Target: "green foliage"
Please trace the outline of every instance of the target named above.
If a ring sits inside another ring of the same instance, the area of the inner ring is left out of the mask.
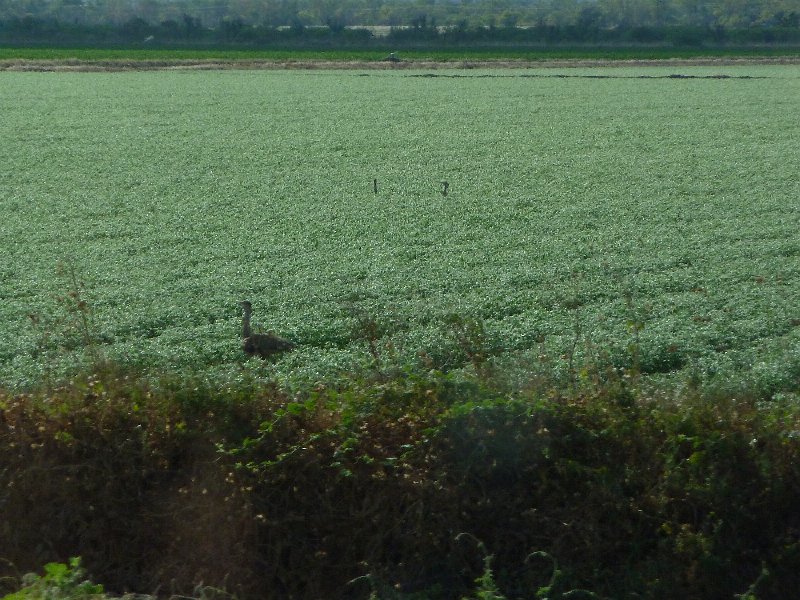
[[[502,372],[376,374],[371,365],[348,379],[290,394],[254,380],[220,387],[198,380],[166,377],[158,381],[106,365],[107,370],[24,395],[0,393],[0,542],[5,559],[25,570],[58,560],[52,548],[70,548],[109,589],[149,591],[167,585],[177,594],[198,596],[197,574],[202,572],[206,591],[224,589],[240,598],[490,598],[671,597],[735,595],[771,600],[796,584],[800,549],[795,501],[800,489],[800,416],[796,390],[764,402],[754,395],[703,394],[690,385],[681,389],[653,388],[625,378],[594,382],[589,391],[562,385],[559,377],[510,390]],[[27,580],[18,598],[45,588],[67,593],[101,593],[87,583],[80,564],[47,566],[45,575]]]
[[[23,587],[18,591],[4,596],[2,600],[99,600],[104,597],[104,590],[102,585],[91,583],[86,577],[86,572],[81,566],[81,559],[77,557],[70,559],[68,564],[58,563],[47,563],[44,568],[44,576],[31,573],[22,578]]]
[[[479,540],[475,540],[479,550],[483,555],[483,571],[479,577],[475,579],[476,587],[473,598],[464,598],[461,600],[506,600],[506,598],[501,592],[494,579],[492,568],[492,557],[488,552],[484,544]],[[456,536],[456,541],[466,536],[463,533]]]
[[[194,593],[198,579],[243,598],[392,598],[733,597],[781,598],[781,590],[798,589],[800,464],[796,234],[792,218],[798,178],[782,166],[795,149],[796,118],[784,108],[798,95],[795,67],[680,69],[698,78],[673,77],[674,69],[499,72],[495,71],[343,73],[139,73],[59,77],[7,73],[0,91],[7,165],[0,228],[3,238],[0,368],[8,389],[0,389],[0,558],[28,570],[78,554],[109,589]],[[273,363],[246,360],[239,349],[237,301],[252,298],[257,322],[300,340],[297,350]],[[30,586],[96,593],[74,564],[51,567]],[[78,267],[57,271],[54,256],[79,256]],[[437,186],[445,175],[451,185],[446,199]]]
[[[199,372],[219,381],[258,376],[300,386],[331,381],[367,362],[384,375],[406,368],[491,371],[503,363],[559,371],[576,386],[587,364],[679,381],[689,370],[713,385],[760,385],[765,398],[784,390],[798,370],[796,311],[797,266],[792,215],[797,182],[782,157],[793,155],[797,125],[784,106],[798,96],[796,67],[669,67],[648,68],[420,71],[88,73],[72,76],[6,72],[0,92],[7,166],[1,183],[5,200],[0,207],[4,259],[0,268],[0,381],[21,389],[49,376],[58,381],[97,356],[143,369]],[[239,300],[254,301],[254,323],[300,342],[297,351],[268,365],[246,360],[239,349]],[[59,260],[75,270],[55,278]],[[444,176],[451,184],[447,198],[438,193]]]

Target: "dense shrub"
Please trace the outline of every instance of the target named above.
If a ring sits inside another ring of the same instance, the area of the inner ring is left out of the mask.
[[[724,598],[746,593],[755,598],[780,598],[800,584],[800,520],[794,507],[800,494],[800,423],[796,394],[788,393],[767,402],[688,388],[669,394],[641,389],[634,373],[626,373],[586,392],[562,393],[556,388],[512,393],[497,386],[491,378],[403,372],[351,379],[349,383],[289,395],[274,387],[249,383],[218,389],[187,380],[145,382],[108,368],[102,374],[73,381],[69,386],[23,395],[0,395],[0,567],[8,577],[80,554],[92,576],[109,590],[190,594],[199,581],[247,598],[461,597],[492,586],[508,598],[556,597],[579,588],[603,597]]]

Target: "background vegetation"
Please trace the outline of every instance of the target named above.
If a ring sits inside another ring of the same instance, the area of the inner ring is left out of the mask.
[[[472,0],[466,1],[346,0],[152,0],[1,0],[0,13],[10,18],[53,18],[65,23],[124,23],[139,19],[148,23],[181,22],[186,15],[210,28],[239,21],[247,25],[290,26],[299,23],[307,26],[420,25],[414,19],[446,26],[457,26],[461,24],[495,26],[572,25],[582,21],[613,28],[669,25],[707,27],[747,27],[759,25],[797,27],[800,14],[795,3],[790,0],[719,0],[715,2],[688,2],[681,0],[663,0],[656,2],[645,0],[597,0],[589,2],[566,2],[559,0]]]
[[[180,45],[315,46],[404,47],[426,45],[548,45],[569,43],[686,46],[796,45],[800,39],[800,12],[792,0],[719,0],[715,2],[686,2],[682,0],[599,0],[588,2],[509,0],[479,0],[459,2],[431,0],[427,2],[364,0],[191,0],[119,0],[100,2],[84,0],[1,0],[0,5],[0,43],[24,45]]]

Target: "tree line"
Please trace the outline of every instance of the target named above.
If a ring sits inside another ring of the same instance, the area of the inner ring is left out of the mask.
[[[670,43],[678,45],[800,42],[800,10],[793,0],[465,0],[0,0],[0,43],[222,43],[252,45],[283,44],[298,40],[365,45],[375,43],[376,27],[393,42],[540,44],[566,42],[608,43]]]

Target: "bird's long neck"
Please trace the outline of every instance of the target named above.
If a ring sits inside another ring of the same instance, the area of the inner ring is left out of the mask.
[[[251,314],[249,310],[245,309],[242,322],[242,338],[250,338],[251,334],[250,320]]]

